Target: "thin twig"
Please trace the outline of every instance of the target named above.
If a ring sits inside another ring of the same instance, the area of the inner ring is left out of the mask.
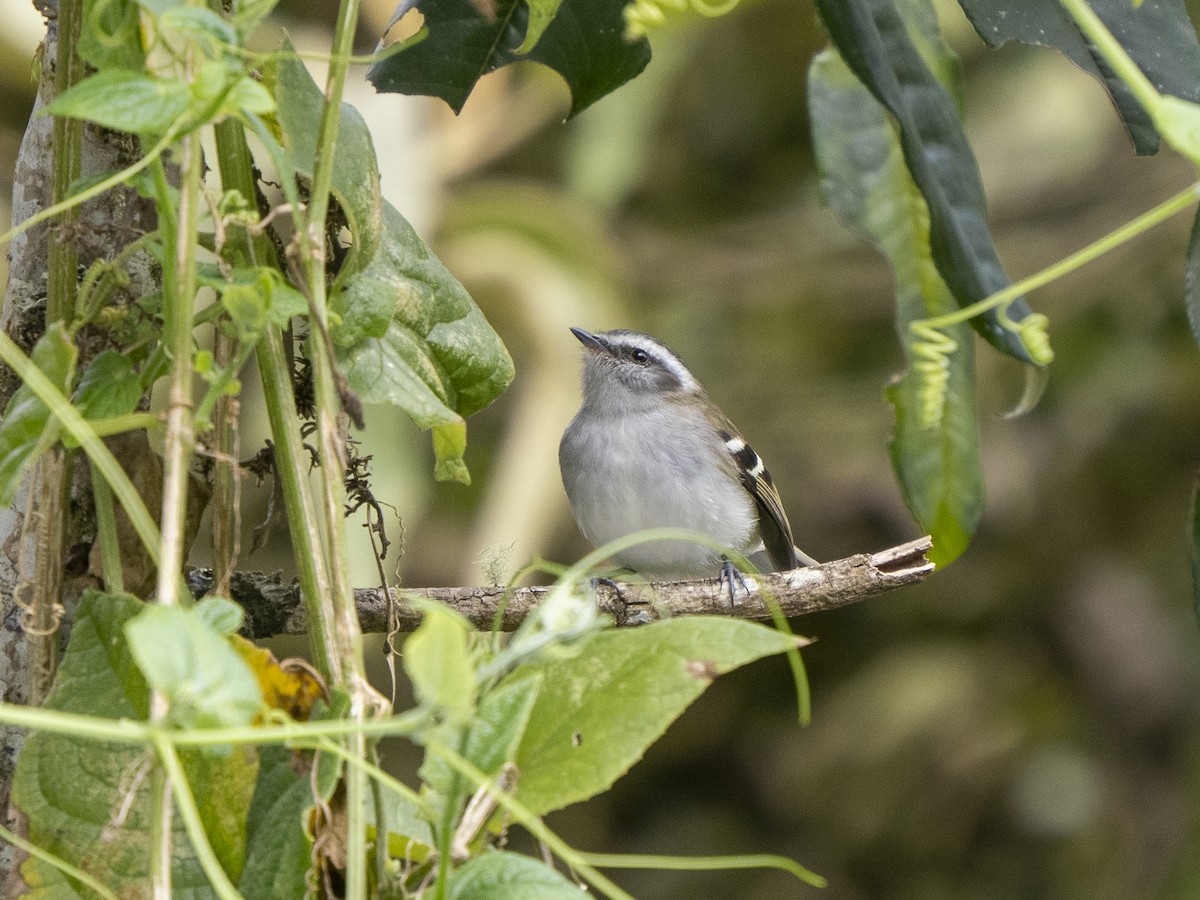
[[[764,588],[776,598],[786,617],[795,617],[851,604],[924,580],[935,568],[925,557],[932,545],[930,537],[924,537],[874,554],[860,554],[812,567],[745,578],[748,592],[739,591],[736,605],[731,605],[728,594],[717,578],[684,582],[619,583],[616,588],[601,583],[596,586],[600,608],[620,626],[632,626],[681,615],[709,614],[764,621],[772,617],[761,596]],[[501,630],[514,631],[546,595],[549,587],[521,587],[508,592],[503,586],[411,589],[390,594],[400,631],[413,631],[421,620],[421,613],[405,601],[405,596],[435,599],[456,610],[481,630],[491,630],[498,609],[504,604]],[[232,596],[247,609],[247,624],[253,638],[306,632],[307,626],[296,587],[281,583],[279,574],[237,573],[232,582]],[[382,633],[388,630],[389,597],[379,589],[355,589],[355,600],[364,633]],[[211,570],[194,570],[188,577],[193,590],[199,594],[211,588]]]

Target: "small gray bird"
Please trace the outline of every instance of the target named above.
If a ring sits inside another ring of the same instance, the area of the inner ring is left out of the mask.
[[[774,484],[762,461],[669,347],[645,334],[621,329],[597,333],[571,328],[584,347],[583,405],[564,433],[559,448],[560,470],[567,495],[581,532],[595,547],[638,530],[659,527],[681,527],[699,532],[752,558],[761,569],[779,571],[817,563],[794,546],[791,528]],[[711,577],[728,565],[720,552],[698,543],[674,539],[645,542],[615,555],[617,563],[645,575],[672,578]]]

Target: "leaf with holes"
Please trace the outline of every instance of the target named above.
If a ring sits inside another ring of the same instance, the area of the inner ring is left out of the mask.
[[[572,116],[638,75],[651,59],[647,40],[625,41],[623,11],[627,0],[563,0],[557,5],[541,0],[496,0],[493,16],[484,16],[471,0],[403,0],[393,21],[417,8],[425,20],[422,29],[394,52],[372,66],[367,77],[380,91],[437,96],[459,113],[481,76],[517,61],[538,62],[554,70],[565,80],[572,94]]]

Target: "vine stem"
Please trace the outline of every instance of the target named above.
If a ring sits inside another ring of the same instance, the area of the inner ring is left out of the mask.
[[[322,471],[323,518],[334,607],[333,652],[341,668],[342,682],[350,697],[350,719],[362,723],[372,710],[386,705],[386,701],[371,689],[366,677],[362,649],[362,640],[349,573],[345,528],[344,450],[340,421],[343,413],[330,357],[322,343],[328,332],[325,244],[326,223],[340,121],[341,105],[361,0],[342,0],[339,6],[314,165],[311,196],[305,226],[306,275],[314,324],[309,337]],[[367,897],[365,816],[368,782],[366,773],[355,765],[345,770],[347,816],[345,896],[354,900]],[[367,740],[360,731],[348,737],[348,750],[359,759],[367,756]]]
[[[1161,94],[1129,56],[1091,7],[1083,0],[1060,0],[1061,5],[1073,19],[1083,33],[1100,51],[1106,62],[1134,93],[1141,104],[1152,117],[1162,98]]]
[[[1076,252],[980,301],[950,313],[912,323],[939,329],[962,323],[994,308],[1006,306],[1016,298],[1065,276],[1189,207],[1200,198],[1200,182],[1196,182],[1165,201]]]
[[[7,334],[0,330],[0,360],[14,371],[20,380],[44,403],[70,436],[78,443],[112,489],[151,559],[157,564],[159,560],[159,530],[136,489],[119,463],[91,426],[63,394]]]

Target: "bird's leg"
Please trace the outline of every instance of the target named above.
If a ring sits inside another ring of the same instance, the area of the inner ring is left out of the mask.
[[[738,585],[748,596],[751,592],[740,570],[727,558],[723,557],[721,570],[719,578],[721,588],[728,586],[731,607],[738,605],[736,590]]]

